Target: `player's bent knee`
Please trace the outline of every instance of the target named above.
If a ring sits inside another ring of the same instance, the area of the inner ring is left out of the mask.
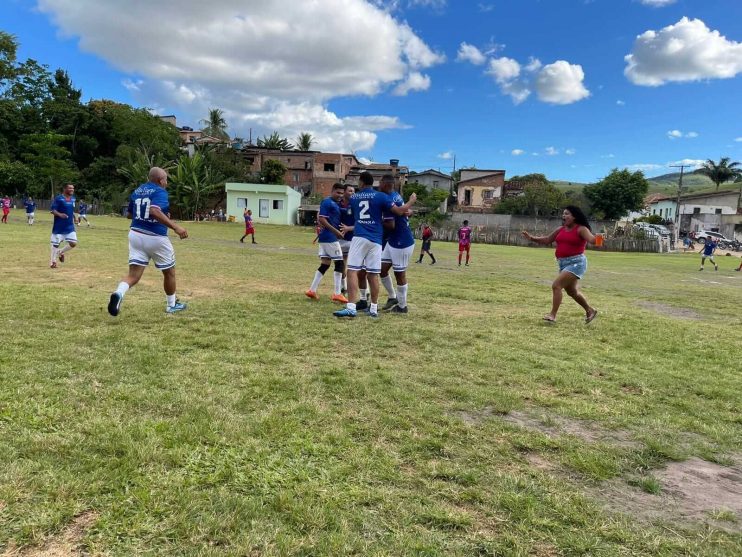
[[[323,263],[318,267],[318,271],[323,275],[325,274],[328,269],[329,269],[330,265],[325,263]]]
[[[334,263],[334,271],[339,273],[343,273],[344,269],[344,262],[341,260],[336,260]]]

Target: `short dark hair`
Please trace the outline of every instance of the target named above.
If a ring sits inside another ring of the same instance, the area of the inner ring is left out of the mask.
[[[373,185],[374,181],[373,175],[368,171],[364,171],[360,174],[359,179],[359,183],[365,186],[369,186]]]
[[[574,216],[575,222],[579,225],[585,226],[588,230],[592,231],[589,223],[587,217],[580,207],[573,205],[569,205],[563,208],[568,211]]]
[[[390,174],[384,174],[381,179],[379,183],[392,183],[392,185],[395,181],[394,175]]]
[[[468,220],[464,220],[463,223],[465,226],[468,225],[469,221]]]
[[[339,182],[335,182],[337,183],[334,183],[332,189],[335,190],[343,190],[343,192],[346,188],[346,185]]]

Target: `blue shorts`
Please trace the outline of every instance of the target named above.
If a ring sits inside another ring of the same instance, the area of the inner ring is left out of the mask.
[[[587,260],[584,254],[557,259],[559,270],[559,272],[567,271],[575,275],[578,279],[582,279],[587,269]]]

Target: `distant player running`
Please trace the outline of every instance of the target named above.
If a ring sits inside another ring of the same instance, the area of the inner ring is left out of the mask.
[[[51,251],[50,268],[57,268],[57,261],[65,263],[65,253],[77,246],[77,239],[75,227],[75,200],[74,193],[75,187],[71,183],[64,186],[63,193],[55,197],[52,203],[50,212],[54,215],[53,226],[51,237]],[[67,245],[60,250],[58,246],[67,241]]]
[[[342,249],[339,240],[343,239],[343,234],[340,230],[341,224],[341,210],[338,204],[343,198],[345,186],[339,183],[335,183],[329,196],[322,201],[319,208],[318,221],[322,228],[318,236],[320,265],[315,274],[309,290],[305,291],[306,296],[313,299],[319,299],[317,290],[324,275],[330,266],[330,262],[334,262],[334,292],[331,298],[335,302],[348,303],[347,298],[342,293],[343,270],[344,266]]]
[[[24,203],[26,213],[27,223],[29,226],[34,224],[36,204],[32,198],[28,197]]]
[[[393,220],[394,226],[388,235],[387,242],[382,253],[382,265],[380,279],[388,294],[388,299],[383,309],[392,313],[408,313],[407,301],[408,287],[406,272],[410,260],[414,252],[414,236],[409,226],[408,215],[394,215],[384,218]],[[380,190],[390,196],[394,205],[400,207],[404,205],[404,201],[401,195],[394,190],[394,176],[385,174],[380,181]],[[393,269],[397,287],[395,292],[389,273],[390,269]]]
[[[244,240],[249,234],[252,238],[252,244],[256,244],[255,237],[255,232],[253,224],[252,215],[252,211],[246,208],[243,213],[245,224],[245,233],[239,241],[244,244]]]
[[[714,253],[718,246],[718,241],[714,241],[714,239],[710,237],[707,237],[702,251],[702,258],[701,265],[698,271],[703,271],[704,269],[705,260],[708,258],[710,262],[714,265],[716,271],[718,271],[718,266],[714,258]]]
[[[427,223],[423,225],[422,236],[422,247],[419,258],[417,263],[422,263],[424,255],[427,253],[432,260],[431,265],[435,264],[436,260],[434,256],[431,251],[431,247],[433,236],[433,232],[430,226]]]
[[[8,224],[8,217],[10,210],[11,206],[11,202],[10,198],[6,195],[0,200],[0,204],[2,207],[2,217],[1,222]]]
[[[463,226],[458,231],[459,248],[458,261],[458,266],[461,266],[462,256],[463,252],[466,252],[465,266],[469,266],[470,256],[471,237],[472,229],[468,225],[468,220],[463,220]]]
[[[78,208],[78,223],[81,224],[83,219],[88,227],[92,226],[91,225],[87,217],[87,212],[88,214],[89,207],[86,203],[81,201]]]
[[[356,316],[356,302],[358,298],[359,280],[358,273],[365,269],[371,296],[369,316],[378,317],[379,274],[381,270],[381,260],[383,229],[383,211],[389,211],[399,216],[405,215],[416,200],[416,194],[412,194],[408,202],[400,207],[396,206],[388,195],[373,189],[373,176],[367,171],[363,171],[359,178],[361,189],[350,198],[355,223],[352,230],[354,234],[351,244],[348,259],[348,298],[353,301],[348,303],[345,309],[333,313],[337,317],[352,318]],[[346,232],[346,227],[342,227],[342,233]]]
[[[187,306],[176,299],[175,253],[167,234],[168,228],[172,229],[182,240],[188,237],[187,231],[169,218],[169,197],[167,191],[167,173],[162,168],[154,167],[149,170],[148,182],[138,187],[130,196],[128,212],[132,220],[129,236],[129,271],[119,284],[115,292],[111,294],[108,306],[109,315],[115,316],[119,314],[123,298],[128,290],[139,282],[150,260],[154,260],[156,268],[162,271],[164,280],[164,288],[166,296],[166,313],[173,313],[185,310]]]

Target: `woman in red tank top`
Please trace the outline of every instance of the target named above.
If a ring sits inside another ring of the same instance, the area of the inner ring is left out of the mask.
[[[551,312],[542,319],[554,323],[563,298],[563,290],[579,304],[586,312],[585,322],[590,323],[597,315],[598,311],[589,304],[579,288],[578,281],[583,277],[587,267],[587,262],[584,252],[587,244],[595,244],[596,239],[592,232],[586,216],[580,208],[575,206],[567,206],[564,210],[562,216],[563,226],[554,231],[550,235],[537,237],[532,235],[525,230],[522,235],[529,240],[544,245],[556,243],[556,257],[558,262],[559,274],[552,285],[553,298]]]

